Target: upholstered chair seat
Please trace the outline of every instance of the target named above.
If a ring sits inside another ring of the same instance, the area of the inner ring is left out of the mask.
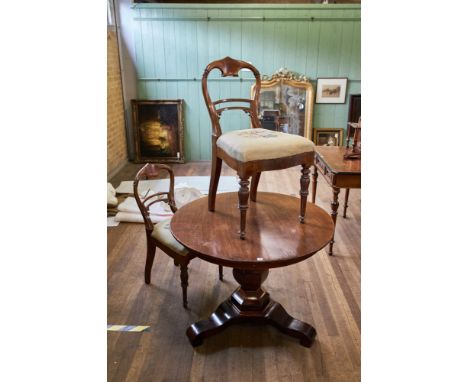
[[[241,162],[244,162],[282,158],[286,157],[314,151],[314,143],[306,138],[296,135],[273,131],[262,128],[250,129],[230,131],[222,134],[217,140],[216,145],[231,157]]]
[[[164,245],[180,255],[185,256],[189,254],[189,250],[177,241],[172,234],[170,228],[170,224],[172,217],[159,222],[155,225],[153,230],[151,234],[152,237]]]

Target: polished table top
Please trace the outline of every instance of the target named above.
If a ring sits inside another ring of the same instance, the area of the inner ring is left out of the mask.
[[[247,235],[245,240],[240,240],[238,234],[239,224],[238,193],[217,194],[216,212],[208,212],[207,198],[202,198],[188,204],[179,209],[172,219],[171,224],[171,231],[177,240],[205,260],[217,264],[245,269],[265,269],[283,266],[299,262],[311,256],[325,246],[332,239],[334,228],[333,221],[327,212],[312,203],[307,203],[307,208],[304,225],[299,222],[299,198],[282,194],[260,192],[257,196],[257,202],[250,202],[246,231]]]

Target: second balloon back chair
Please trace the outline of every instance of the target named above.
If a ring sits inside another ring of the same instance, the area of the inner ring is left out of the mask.
[[[246,238],[246,215],[248,207],[249,193],[251,202],[256,202],[257,189],[262,171],[278,170],[301,165],[299,221],[304,224],[310,176],[310,170],[314,157],[314,146],[313,142],[304,137],[263,129],[258,118],[258,107],[261,84],[260,73],[253,65],[247,62],[226,57],[208,64],[202,76],[202,91],[212,124],[212,163],[208,202],[209,211],[215,211],[216,195],[223,160],[230,167],[237,171],[240,187],[238,193],[240,216],[240,226],[239,235],[241,240]],[[208,76],[213,69],[218,69],[223,77],[238,77],[240,70],[245,69],[250,70],[255,77],[255,86],[253,99],[236,98],[222,99],[213,102],[210,97],[208,89]],[[252,128],[245,128],[223,133],[220,124],[221,114],[227,110],[241,110],[249,115]],[[219,107],[227,103],[233,106]],[[253,177],[249,191],[250,177]],[[241,103],[247,106],[237,106]]]
[[[161,202],[167,202],[172,212],[176,213],[177,209],[175,201],[174,188],[174,175],[173,171],[168,165],[160,164],[146,163],[138,172],[134,180],[134,197],[142,215],[145,226],[147,242],[147,251],[144,275],[145,283],[150,285],[152,267],[156,252],[156,248],[160,248],[165,253],[174,259],[174,264],[180,267],[180,275],[183,298],[183,306],[187,308],[188,267],[189,262],[195,257],[195,254],[178,242],[172,235],[170,228],[171,217],[154,224],[151,218],[150,208],[153,204]],[[140,181],[145,180],[157,179],[161,171],[166,171],[169,175],[169,190],[166,192],[160,192],[156,193],[152,192],[144,197],[140,196],[139,185]],[[219,279],[223,281],[223,268],[219,264]]]

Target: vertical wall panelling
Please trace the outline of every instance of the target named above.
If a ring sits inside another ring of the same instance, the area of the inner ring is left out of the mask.
[[[309,38],[309,25],[313,23],[309,21],[301,21],[296,23],[297,29],[297,35],[296,40],[294,58],[295,56],[295,62],[291,67],[295,68],[296,71],[300,73],[306,73],[306,68],[307,52],[309,44],[308,42]]]
[[[230,43],[228,47],[231,51],[232,57],[243,57],[242,44],[242,22],[238,21],[229,21],[230,29]],[[235,112],[234,111],[226,113],[227,122],[226,131],[236,130],[236,126],[243,126],[244,120],[243,112]],[[237,98],[244,95],[241,94],[241,83],[238,81],[229,81],[229,98]],[[230,10],[229,13],[230,17],[237,18],[242,18],[242,10],[238,9],[236,10]]]
[[[211,143],[211,139],[208,139],[209,135],[209,129],[210,125],[208,113],[206,112],[203,98],[201,92],[201,83],[196,80],[197,90],[197,94],[199,122],[199,129],[198,133],[199,139],[199,156],[194,158],[187,158],[193,160],[210,159],[210,154],[205,155],[210,152]],[[209,63],[208,50],[208,26],[209,22],[203,21],[197,21],[197,53],[198,73],[195,78],[200,78],[207,63]],[[195,16],[207,18],[207,10],[196,12]],[[191,121],[186,120],[186,129],[191,129]]]
[[[361,46],[361,26],[360,22],[354,22],[353,25],[353,33],[352,52],[350,62],[349,77],[360,81],[361,76],[360,73],[360,68]]]
[[[153,58],[153,62],[154,78],[164,78],[166,71],[166,64],[164,44],[164,30],[162,26],[158,26],[156,22],[151,22],[152,30],[153,52],[156,52]],[[147,81],[150,85],[150,94],[149,98],[153,99],[162,98],[162,99],[167,98],[166,94],[166,90],[165,83],[163,86],[155,81]],[[162,16],[162,10],[156,9],[152,9],[150,13],[151,17],[155,17]]]
[[[268,4],[211,4],[207,5],[175,4],[137,4],[133,8],[135,62],[138,79],[137,90],[139,99],[184,99],[185,121],[185,147],[187,160],[210,160],[211,127],[201,91],[201,77],[208,62],[227,56],[250,61],[264,74],[270,75],[282,66],[311,77],[315,86],[316,77],[348,77],[348,94],[360,92],[360,5]],[[216,70],[210,77],[209,88],[213,99],[239,97],[249,97],[253,79],[250,73],[242,72],[239,79],[221,78]],[[346,127],[348,104],[332,105],[321,104],[314,106],[313,127]],[[248,116],[239,111],[228,111],[221,117],[226,131],[249,126]]]

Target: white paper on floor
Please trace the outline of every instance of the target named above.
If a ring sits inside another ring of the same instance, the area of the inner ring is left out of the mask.
[[[109,217],[107,217],[107,227],[113,227],[118,226],[120,222],[115,220],[115,217],[113,216]]]
[[[175,187],[183,184],[184,186],[193,187],[199,190],[204,194],[208,194],[210,178],[209,176],[181,176],[179,177],[175,177]],[[146,194],[149,189],[155,192],[167,192],[169,189],[169,179],[158,179],[156,180],[152,180],[140,181],[138,190],[140,194]],[[236,176],[220,176],[217,193],[230,192],[237,192],[239,188],[238,182]],[[133,181],[123,181],[116,189],[117,194],[133,193]]]

